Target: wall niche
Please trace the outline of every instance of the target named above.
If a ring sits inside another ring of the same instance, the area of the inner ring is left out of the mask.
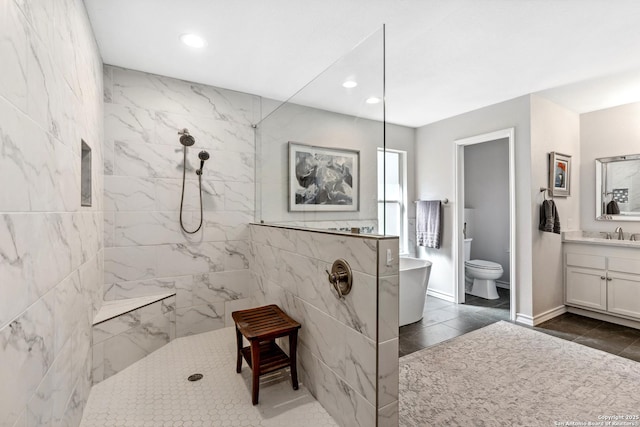
[[[81,206],[90,207],[92,206],[92,174],[91,147],[83,140],[81,140]]]

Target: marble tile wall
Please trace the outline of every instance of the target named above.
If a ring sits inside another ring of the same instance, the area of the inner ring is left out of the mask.
[[[378,304],[379,308],[378,317],[378,385],[377,390],[378,402],[377,411],[378,427],[396,427],[399,421],[398,416],[399,370],[398,371],[399,338],[399,242],[398,238],[378,240]],[[391,262],[387,262],[387,254],[390,250],[391,256]]]
[[[398,238],[382,239],[346,234],[333,234],[288,228],[251,224],[251,271],[255,275],[258,288],[256,299],[258,304],[277,304],[302,324],[299,336],[298,358],[301,380],[339,424],[345,426],[374,426],[379,415],[385,425],[397,425],[398,363]],[[326,272],[337,258],[345,258],[352,268],[354,285],[350,294],[339,300],[330,286]],[[386,249],[391,249],[393,261],[390,266],[386,266]],[[384,251],[384,260],[377,257],[380,250]],[[378,316],[377,303],[381,306]]]
[[[102,301],[103,251],[103,219],[101,195],[104,181],[98,167],[94,167],[91,191],[93,195],[92,207],[81,207],[81,139],[91,146],[94,166],[102,163],[102,64],[82,0],[47,1],[0,0],[0,183],[0,332],[0,426],[65,425],[74,426],[79,424],[91,384],[91,322]]]
[[[104,223],[105,257],[104,300],[123,299],[171,291],[176,293],[176,333],[178,337],[213,330],[230,324],[230,310],[253,307],[254,282],[249,270],[249,222],[253,221],[255,208],[254,185],[255,157],[253,124],[259,111],[258,98],[250,95],[111,66],[104,66],[105,137],[104,144]],[[202,230],[192,236],[183,232],[178,224],[182,185],[183,149],[177,132],[187,127],[197,142],[188,149],[183,221],[189,230],[197,228],[200,218],[198,183],[195,169],[199,167],[198,151],[207,150],[211,156],[205,165],[202,183],[204,219]]]
[[[168,297],[132,311],[117,316],[94,325],[92,329],[93,355],[92,380],[95,384],[117,373],[156,350],[175,338],[175,294]]]

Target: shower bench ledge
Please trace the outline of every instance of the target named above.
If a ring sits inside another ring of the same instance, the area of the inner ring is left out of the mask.
[[[109,301],[105,301],[93,320],[92,333],[92,350],[93,360],[92,379],[95,384],[115,374],[171,341],[175,338],[175,291],[155,295]]]
[[[94,326],[122,315],[174,296],[176,292],[169,292],[155,295],[124,299],[105,301],[93,320],[93,326]]]

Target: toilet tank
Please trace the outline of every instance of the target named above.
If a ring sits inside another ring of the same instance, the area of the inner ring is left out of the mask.
[[[470,254],[472,238],[467,238],[469,239],[464,239],[464,261],[469,261],[470,259]]]

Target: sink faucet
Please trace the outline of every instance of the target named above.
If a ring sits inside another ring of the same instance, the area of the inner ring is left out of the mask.
[[[631,234],[630,239],[630,241],[636,241],[636,236],[639,235],[640,235],[640,234],[636,233],[635,234]]]
[[[620,240],[624,240],[624,236],[623,231],[621,227],[617,227],[614,232],[617,233],[618,233],[618,235],[617,239]]]

